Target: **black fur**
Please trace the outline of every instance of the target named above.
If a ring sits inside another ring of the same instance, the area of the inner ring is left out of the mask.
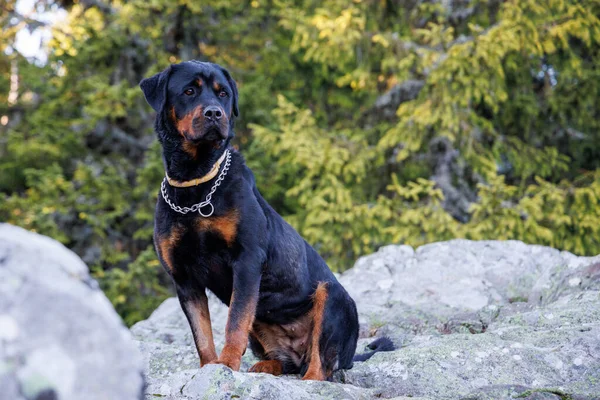
[[[375,353],[379,352],[392,351],[396,349],[392,341],[387,337],[380,337],[369,344],[368,348],[372,350],[361,354],[357,354],[354,356],[353,361],[361,362],[370,359]]]
[[[171,178],[182,182],[206,175],[227,148],[232,152],[230,170],[213,196],[214,213],[209,222],[195,212],[183,216],[173,211],[159,194],[155,216],[155,242],[160,260],[173,279],[180,300],[192,327],[194,322],[194,308],[205,301],[205,289],[211,290],[221,301],[230,306],[227,332],[233,336],[242,327],[246,310],[254,310],[255,321],[273,325],[290,324],[309,312],[313,305],[313,295],[319,283],[327,282],[327,298],[320,342],[320,353],[324,369],[329,375],[335,368],[351,368],[358,335],[358,319],[355,303],[336,279],[322,258],[263,198],[257,189],[253,175],[241,155],[230,146],[235,118],[239,114],[237,86],[227,70],[215,64],[193,61],[173,65],[157,75],[142,81],[140,85],[148,102],[157,112],[155,128],[162,146],[165,169]],[[179,206],[189,206],[204,200],[215,180],[190,188],[167,187],[168,196]],[[292,362],[281,351],[268,354],[251,334],[250,346],[259,358],[282,358],[284,373],[305,372],[309,361],[308,354],[301,354],[301,362]],[[202,110],[209,106],[215,106],[222,110],[228,123],[214,124],[202,117]],[[225,360],[222,353],[218,361],[234,367],[238,364]],[[228,235],[233,229],[236,233],[228,239]]]

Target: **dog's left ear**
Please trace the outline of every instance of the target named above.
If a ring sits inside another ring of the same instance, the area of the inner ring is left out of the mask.
[[[167,96],[167,90],[168,82],[171,72],[171,65],[167,69],[149,78],[144,79],[140,82],[140,86],[144,94],[146,100],[157,113],[164,107]]]
[[[219,67],[226,78],[233,92],[233,106],[232,104],[234,116],[239,116],[238,99],[238,92],[236,83],[233,79],[228,71],[224,68],[219,66]]]

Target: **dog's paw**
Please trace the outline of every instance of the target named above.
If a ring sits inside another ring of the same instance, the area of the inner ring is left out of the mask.
[[[235,371],[239,371],[240,365],[241,360],[223,359],[220,358],[215,360],[208,363],[209,364],[218,364],[226,366],[231,369]]]
[[[266,373],[271,374],[277,376],[282,374],[282,365],[280,361],[276,360],[264,360],[258,362],[251,367],[247,372],[260,373]]]
[[[217,359],[216,355],[213,357],[201,357],[200,366],[201,368],[205,366],[206,365],[216,363],[214,362],[218,360]]]

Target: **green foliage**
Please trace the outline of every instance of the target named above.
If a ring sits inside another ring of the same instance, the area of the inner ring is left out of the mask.
[[[140,254],[136,260],[128,265],[127,269],[114,268],[106,272],[100,269],[94,271],[96,277],[102,282],[102,288],[113,304],[117,312],[124,317],[124,322],[129,325],[147,317],[164,300],[169,296],[169,291],[157,278],[155,270],[161,266],[156,258],[153,246],[150,246]]]
[[[10,0],[0,20],[0,118],[6,116],[9,123],[0,125],[0,218],[58,239],[83,257],[128,325],[144,317],[168,294],[166,280],[152,249],[153,210],[163,170],[159,146],[153,138],[153,115],[136,84],[171,63],[196,57],[226,65],[239,82],[242,117],[236,124],[236,145],[242,149],[265,197],[337,270],[345,270],[359,256],[388,243],[420,244],[459,237],[474,239],[517,239],[589,255],[600,254],[600,38],[600,5],[594,0],[505,1],[477,0],[465,2],[409,2],[364,0],[316,2],[283,0],[223,1],[204,2],[155,0],[76,2],[37,1],[40,8],[67,7],[67,19],[53,26],[46,64],[31,62],[12,49],[17,31],[40,23],[15,11],[15,0]],[[20,78],[16,100],[10,83],[15,74]]]
[[[600,171],[582,176],[582,183],[576,186],[565,180],[556,185],[538,178],[521,193],[517,187],[506,185],[502,177],[495,178],[490,186],[480,188],[480,202],[472,206],[473,218],[466,226],[465,237],[474,239],[494,237],[501,240],[518,239],[530,243],[537,243],[569,250],[579,254],[592,254],[587,250],[598,251],[600,244],[597,224],[600,220]]]

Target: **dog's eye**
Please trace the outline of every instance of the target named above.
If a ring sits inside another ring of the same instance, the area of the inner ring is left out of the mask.
[[[194,94],[195,93],[193,89],[191,88],[189,88],[184,91],[184,93],[185,95],[190,96]]]
[[[219,92],[219,96],[222,97],[226,97],[228,95],[226,91],[223,90]]]

